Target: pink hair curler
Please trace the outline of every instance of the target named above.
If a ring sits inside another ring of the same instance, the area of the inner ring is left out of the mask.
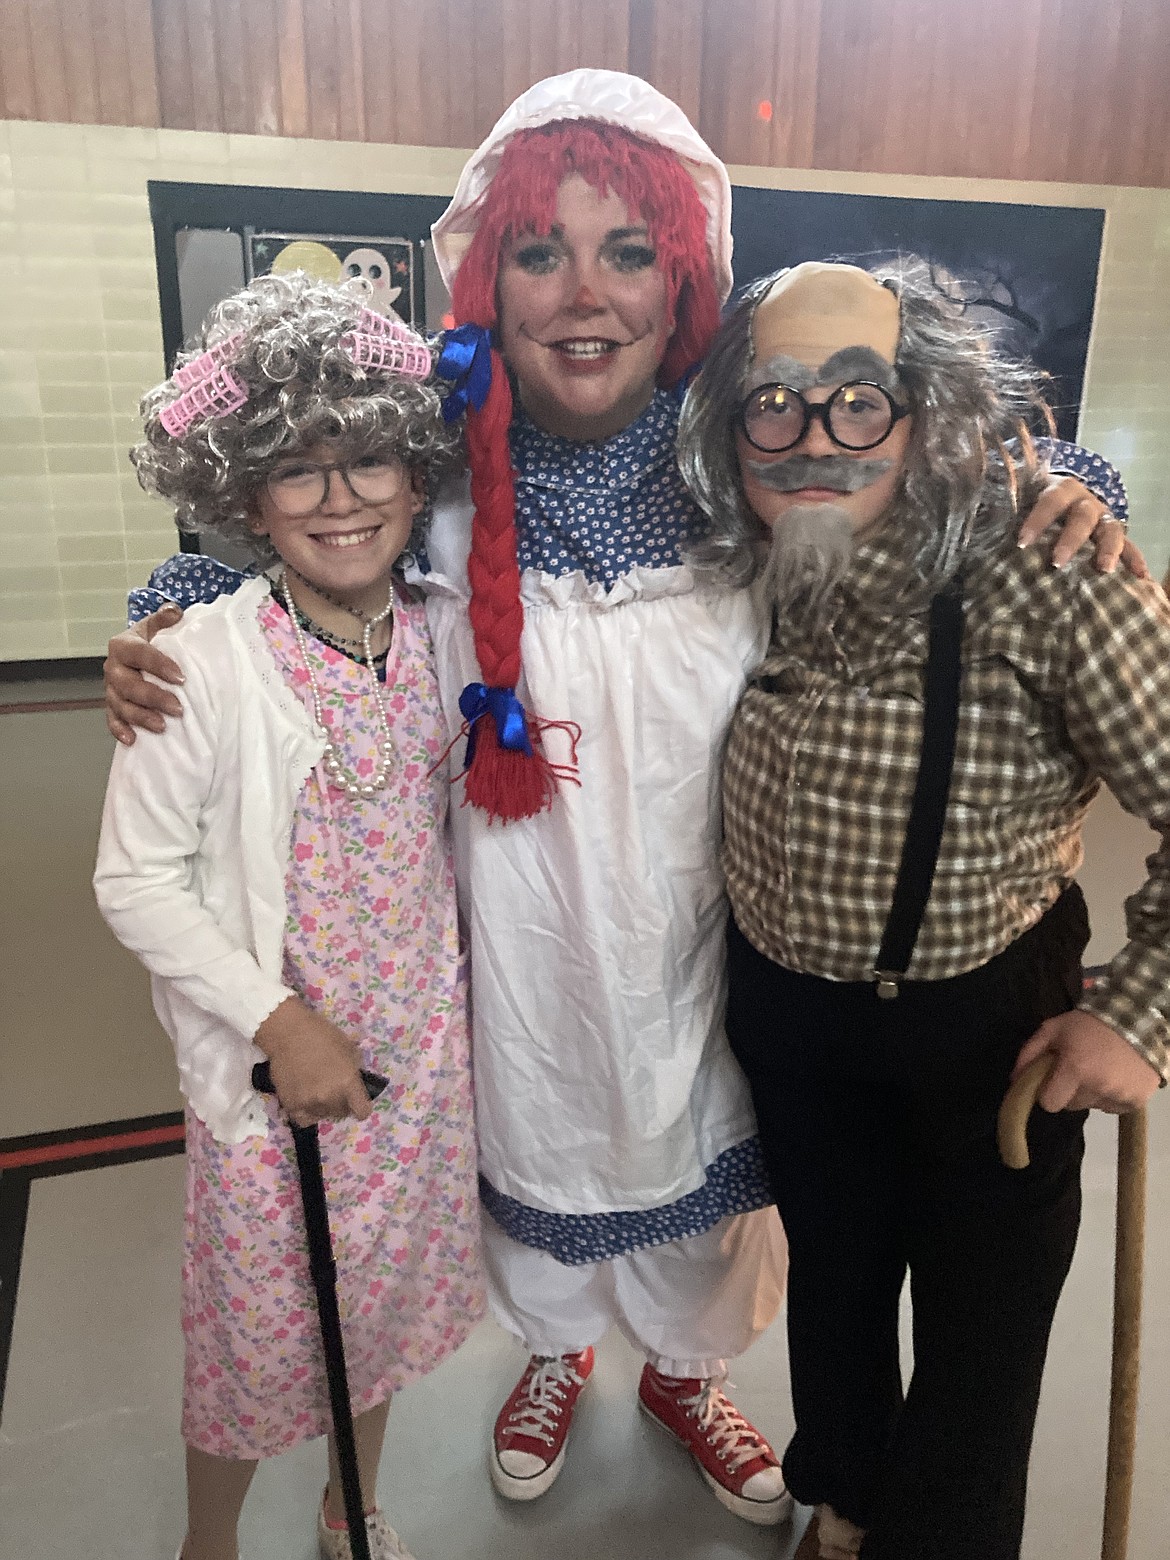
[[[183,394],[160,411],[159,418],[161,425],[171,437],[182,438],[195,423],[220,419],[239,409],[248,399],[248,388],[230,369],[220,368],[187,389]]]
[[[418,339],[415,332],[395,314],[388,315],[363,307],[360,312],[358,324],[355,328],[356,332],[376,336],[387,335],[400,340],[413,342]]]
[[[432,367],[432,358],[429,349],[405,327],[395,328],[387,322],[390,327],[373,333],[358,329],[348,332],[340,338],[339,346],[354,365],[367,374],[388,376],[397,374],[422,379],[429,377]]]
[[[182,390],[190,389],[201,380],[208,378],[218,370],[228,365],[235,357],[244,338],[244,332],[237,332],[201,354],[182,367],[176,370],[172,377],[175,384]]]

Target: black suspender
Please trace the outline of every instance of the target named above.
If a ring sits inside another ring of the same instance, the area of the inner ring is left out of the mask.
[[[926,670],[922,744],[917,777],[893,897],[874,971],[878,996],[887,999],[898,996],[898,984],[909,964],[926,909],[941,843],[954,760],[959,708],[963,612],[961,580],[956,580],[932,599],[930,609],[929,646]]]

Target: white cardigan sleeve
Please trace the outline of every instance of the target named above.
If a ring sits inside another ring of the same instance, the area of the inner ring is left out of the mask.
[[[170,722],[164,735],[140,730],[133,747],[117,747],[106,794],[94,882],[99,909],[117,938],[157,977],[165,981],[189,1001],[247,1039],[282,1001],[293,993],[261,969],[251,951],[232,942],[205,908],[196,890],[196,858],[217,768],[219,711],[198,655],[184,655],[183,719]]]

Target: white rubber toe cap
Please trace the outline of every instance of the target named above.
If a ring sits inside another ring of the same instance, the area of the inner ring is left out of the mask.
[[[493,1448],[488,1462],[493,1486],[502,1497],[514,1501],[534,1500],[547,1491],[555,1481],[564,1465],[566,1449],[563,1445],[558,1455],[551,1463],[546,1463],[534,1454],[512,1449],[500,1451]]]
[[[743,1496],[756,1502],[770,1502],[779,1500],[786,1494],[782,1470],[778,1467],[770,1467],[761,1470],[750,1477],[741,1488]]]
[[[496,1453],[498,1463],[502,1471],[511,1477],[526,1480],[539,1476],[549,1466],[544,1460],[533,1453],[517,1450],[505,1450]]]

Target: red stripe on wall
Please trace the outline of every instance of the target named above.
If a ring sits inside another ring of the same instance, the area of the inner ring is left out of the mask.
[[[185,1128],[180,1124],[167,1126],[123,1133],[83,1138],[0,1153],[0,1171],[33,1166],[117,1151],[183,1141]]]

